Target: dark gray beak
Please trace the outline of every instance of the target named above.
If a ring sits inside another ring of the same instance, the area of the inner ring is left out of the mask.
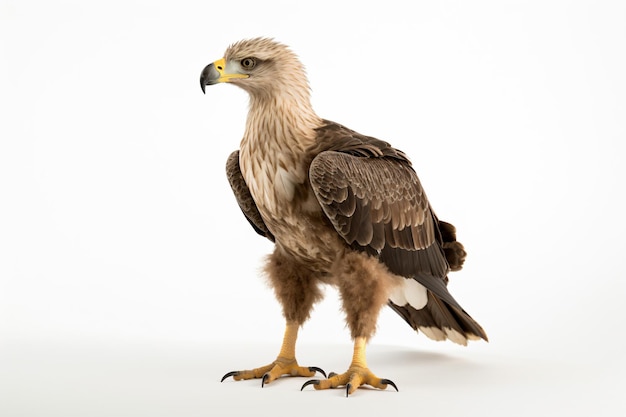
[[[200,80],[201,88],[204,94],[206,85],[213,85],[219,82],[221,75],[216,69],[213,63],[206,66],[201,73]]]

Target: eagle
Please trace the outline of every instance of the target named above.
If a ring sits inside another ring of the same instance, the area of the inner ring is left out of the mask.
[[[256,233],[274,243],[274,250],[266,259],[264,271],[282,309],[286,324],[283,341],[277,357],[270,364],[252,369],[227,372],[222,379],[244,380],[258,378],[263,386],[282,376],[314,377],[318,371],[325,379],[308,379],[300,390],[311,384],[316,389],[345,387],[346,397],[365,385],[380,389],[397,386],[391,379],[377,377],[367,365],[366,345],[375,332],[380,311],[386,304],[415,330],[437,341],[449,340],[465,346],[469,340],[487,339],[486,331],[460,306],[447,289],[448,273],[462,268],[467,253],[457,239],[454,225],[438,219],[407,155],[383,140],[361,134],[342,125],[319,117],[311,106],[309,84],[304,67],[295,53],[289,47],[270,38],[254,38],[236,42],[227,48],[223,57],[206,66],[200,76],[201,88],[221,83],[229,83],[244,89],[249,95],[249,109],[243,136],[238,149],[229,155],[226,164],[227,177],[240,209]],[[346,372],[325,374],[320,367],[300,366],[296,358],[296,342],[299,329],[311,314],[313,305],[322,299],[324,284],[337,287],[346,322],[354,344],[352,359]]]

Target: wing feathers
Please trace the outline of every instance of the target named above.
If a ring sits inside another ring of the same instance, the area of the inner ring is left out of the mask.
[[[239,206],[246,218],[257,233],[267,238],[273,242],[275,239],[273,235],[269,230],[263,220],[240,170],[239,161],[239,151],[232,152],[227,160],[226,169],[227,177]]]
[[[396,289],[392,296],[396,302],[406,304],[401,306],[390,300],[389,305],[415,329],[436,340],[448,340],[465,345],[469,339],[483,338],[487,340],[486,332],[462,308],[447,290],[447,274],[450,269],[461,269],[465,256],[463,246],[457,242],[454,226],[438,220],[432,211],[418,178],[405,155],[385,142],[359,134],[335,123],[329,122],[318,131],[318,144],[309,151],[312,156],[309,172],[310,184],[325,214],[337,231],[350,246],[378,257],[392,273],[406,277],[408,285]]]
[[[430,209],[418,179],[411,167],[407,164],[393,159],[381,158],[365,158],[334,151],[325,151],[316,156],[311,164],[309,172],[310,183],[326,215],[349,245],[356,242],[361,246],[370,246],[375,250],[381,250],[384,244],[414,250],[426,248],[434,242]],[[372,225],[382,223],[383,227]],[[363,228],[362,233],[356,231]]]

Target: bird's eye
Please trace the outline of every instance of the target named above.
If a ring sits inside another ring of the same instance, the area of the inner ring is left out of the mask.
[[[241,60],[241,64],[244,69],[249,70],[253,69],[256,65],[256,60],[253,58],[245,58]]]

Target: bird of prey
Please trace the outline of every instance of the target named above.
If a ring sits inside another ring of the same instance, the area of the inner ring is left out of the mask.
[[[221,380],[232,376],[235,380],[260,378],[262,386],[284,375],[312,377],[319,371],[325,378],[308,380],[301,388],[312,385],[317,389],[344,387],[348,396],[364,384],[384,390],[390,385],[397,389],[392,380],[376,377],[366,363],[366,344],[375,332],[379,312],[386,304],[400,315],[412,328],[435,340],[448,340],[464,345],[471,339],[488,339],[483,329],[459,304],[447,290],[448,272],[461,269],[466,254],[462,244],[456,240],[456,230],[451,224],[438,220],[407,155],[384,141],[358,133],[342,125],[319,117],[311,106],[309,85],[303,65],[290,48],[272,39],[256,38],[237,42],[228,47],[222,58],[206,66],[201,72],[200,83],[204,93],[207,86],[223,83],[234,84],[249,93],[249,109],[244,134],[238,149],[230,155],[226,163],[227,176],[239,206],[255,231],[275,244],[274,252],[267,258],[264,270],[282,308],[286,327],[280,352],[274,362],[254,369],[229,372]],[[321,368],[300,366],[296,359],[296,340],[299,329],[309,317],[314,304],[322,298],[322,284],[331,284],[337,288],[354,345],[352,360],[346,373],[325,375]]]

